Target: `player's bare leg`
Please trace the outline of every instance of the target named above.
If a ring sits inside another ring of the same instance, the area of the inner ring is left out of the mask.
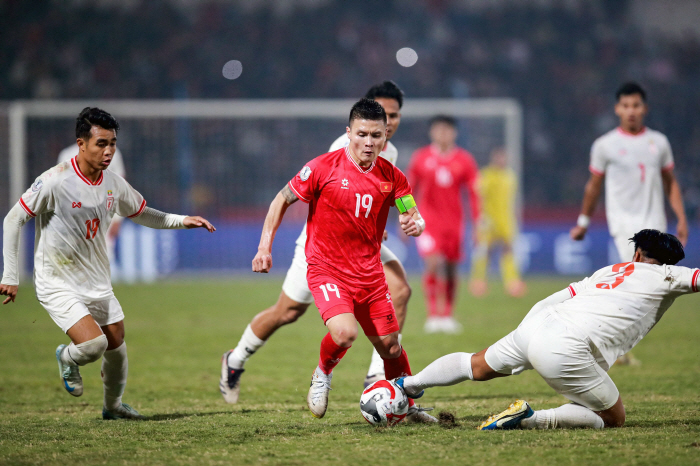
[[[108,343],[107,350],[103,353],[101,374],[103,379],[104,395],[103,419],[107,420],[124,419],[144,419],[134,408],[121,401],[125,389],[128,371],[127,345],[124,340],[125,334],[124,322],[120,321],[101,328],[107,338]]]
[[[285,325],[295,322],[309,307],[309,303],[300,303],[290,298],[282,291],[276,303],[272,306],[256,315],[245,330],[238,344],[235,348],[224,353],[222,359],[220,383],[219,388],[225,401],[229,403],[236,403],[239,397],[240,389],[240,378],[246,362],[272,335],[276,330]]]
[[[328,395],[331,388],[332,372],[334,368],[340,361],[357,337],[357,321],[348,306],[346,312],[336,315],[326,321],[326,325],[329,331],[321,342],[319,363],[313,374],[307,397],[307,404],[313,416],[320,419],[324,416],[328,406]]]
[[[66,334],[72,339],[69,345],[60,344],[56,350],[56,356],[63,385],[67,392],[76,397],[81,396],[83,392],[82,378],[78,367],[98,360],[106,350],[108,343],[107,339],[91,315],[86,315],[67,330]]]
[[[388,287],[391,295],[396,314],[397,322],[401,331],[406,318],[408,302],[412,294],[412,290],[409,284],[407,275],[400,261],[394,260],[384,264],[384,270]],[[370,365],[364,381],[364,388],[375,382],[385,378],[384,362],[376,347],[373,351]],[[401,343],[401,334],[399,333],[397,342]]]

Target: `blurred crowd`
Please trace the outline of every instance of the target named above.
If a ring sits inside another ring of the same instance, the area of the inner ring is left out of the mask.
[[[4,0],[0,4],[0,100],[39,98],[293,98],[358,97],[372,84],[390,77],[404,89],[407,97],[514,97],[523,104],[525,113],[524,180],[526,206],[578,206],[587,175],[588,152],[593,139],[617,125],[612,109],[615,89],[623,81],[634,78],[647,88],[651,110],[648,125],[667,134],[675,152],[678,177],[683,187],[690,218],[700,218],[700,166],[694,155],[700,151],[700,125],[694,124],[700,103],[700,43],[695,35],[676,40],[642,32],[628,20],[626,1],[549,2],[545,7],[528,2],[505,2],[496,7],[476,10],[463,7],[463,2],[444,0],[401,0],[378,2],[366,0],[301,2],[295,8],[252,8],[255,2],[180,2],[157,0],[110,2]],[[417,65],[403,69],[395,59],[396,50],[408,46],[418,51]],[[222,65],[233,58],[243,63],[243,75],[234,81],[222,77]]]

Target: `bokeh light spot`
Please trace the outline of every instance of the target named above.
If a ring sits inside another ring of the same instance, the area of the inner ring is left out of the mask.
[[[396,58],[399,64],[404,67],[410,67],[416,64],[418,57],[416,51],[408,47],[399,49],[396,54]]]
[[[222,75],[223,73],[224,78],[231,80],[237,79],[242,73],[242,63],[237,60],[231,60],[226,62],[222,70]]]

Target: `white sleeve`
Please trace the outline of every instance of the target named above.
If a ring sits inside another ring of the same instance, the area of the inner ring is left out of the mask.
[[[40,214],[53,211],[55,205],[52,187],[54,186],[56,177],[47,171],[36,179],[32,185],[21,197],[18,203],[25,212],[31,217],[35,217]]]
[[[332,144],[329,149],[329,152],[332,152],[348,146],[349,144],[349,139],[347,135],[348,134],[343,134],[343,135],[336,139]]]
[[[700,290],[700,269],[691,269],[686,267],[666,265],[665,270],[666,277],[665,282],[669,284],[671,293],[678,295],[699,292]]]
[[[607,159],[603,145],[600,139],[597,139],[593,144],[591,148],[590,159],[589,171],[595,174],[600,175],[604,175],[606,170],[607,164]]]
[[[22,227],[31,217],[18,202],[13,207],[6,216],[3,223],[3,272],[1,284],[16,286],[19,284],[19,267],[18,262],[20,242],[20,235]]]
[[[674,160],[670,143],[666,137],[663,138],[664,143],[661,149],[661,164],[662,170],[670,170],[674,168]]]
[[[187,216],[165,213],[149,207],[146,207],[141,214],[132,218],[135,223],[151,228],[158,229],[185,229],[184,220]]]
[[[144,210],[146,206],[146,202],[142,195],[136,190],[125,180],[122,177],[117,176],[113,177],[117,180],[118,190],[118,197],[116,205],[116,214],[125,217],[132,218],[140,215]]]

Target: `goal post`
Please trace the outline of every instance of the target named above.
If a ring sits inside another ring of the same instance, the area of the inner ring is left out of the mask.
[[[43,100],[14,101],[5,106],[7,115],[9,199],[18,199],[34,178],[54,164],[59,151],[74,142],[74,119],[85,106],[100,107],[114,115],[120,122],[119,147],[124,155],[128,179],[142,192],[153,206],[164,210],[201,212],[219,218],[240,218],[245,212],[268,203],[285,180],[307,160],[326,151],[331,142],[344,130],[353,99],[322,99],[242,100]],[[457,118],[460,135],[458,143],[472,152],[481,166],[486,164],[490,150],[497,146],[505,146],[520,183],[518,206],[522,206],[522,161],[523,119],[521,106],[515,99],[406,99],[402,112],[401,127],[392,141],[399,150],[399,168],[405,168],[413,151],[427,142],[427,126],[430,118],[441,113]]]

